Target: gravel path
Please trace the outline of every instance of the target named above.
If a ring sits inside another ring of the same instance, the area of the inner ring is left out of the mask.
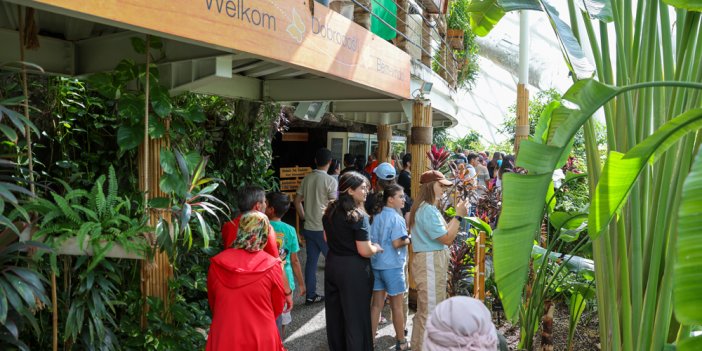
[[[324,351],[328,350],[326,333],[326,320],[325,316],[324,303],[319,303],[308,306],[304,306],[304,298],[296,295],[294,301],[295,305],[292,311],[292,323],[286,327],[284,342],[285,347],[291,351]],[[394,330],[390,322],[379,326],[375,350],[394,350],[395,343]],[[324,268],[325,260],[322,255],[319,260],[317,275],[317,292],[323,295],[324,277]],[[301,247],[301,251],[298,253],[304,272],[305,253],[305,249]],[[387,304],[383,311],[383,316],[390,321],[390,309]],[[408,323],[408,328],[411,332],[412,324],[412,318],[414,314],[410,309],[410,317]]]

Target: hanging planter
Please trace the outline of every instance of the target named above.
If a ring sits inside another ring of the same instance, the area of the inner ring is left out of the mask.
[[[447,42],[450,47],[455,50],[464,50],[464,39],[465,31],[461,29],[453,29],[449,28],[447,32]]]

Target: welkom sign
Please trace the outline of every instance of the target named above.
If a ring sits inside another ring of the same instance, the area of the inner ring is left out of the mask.
[[[311,71],[327,77],[339,79],[399,98],[410,98],[410,57],[404,52],[337,13],[319,4],[315,4],[314,16],[310,12],[307,2],[299,0],[78,0],[28,0],[22,4],[68,15],[128,28],[174,39],[188,40],[221,49],[239,51]]]

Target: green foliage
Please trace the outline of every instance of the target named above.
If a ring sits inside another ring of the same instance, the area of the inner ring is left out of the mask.
[[[119,118],[119,126],[117,130],[117,142],[122,152],[134,149],[144,141],[144,128],[146,76],[147,69],[145,64],[138,64],[131,60],[122,60],[112,73],[98,73],[88,78],[89,85],[106,99],[107,105],[114,110]],[[153,58],[149,68],[149,120],[148,133],[151,138],[159,138],[166,135],[166,123],[170,120],[176,132],[180,132],[186,127],[202,120],[202,110],[192,103],[184,108],[174,108],[174,101],[170,96],[168,88],[159,84],[159,72]],[[146,40],[134,37],[132,41],[133,49],[138,53],[146,53]],[[162,43],[157,37],[149,37],[148,47],[162,54]]]
[[[485,146],[482,141],[482,135],[478,132],[472,129],[471,128],[465,136],[459,137],[455,139],[451,139],[447,142],[447,146],[449,150],[453,150],[460,149],[461,151],[466,150],[470,150],[476,152],[485,150]]]
[[[278,188],[278,182],[274,175],[274,171],[270,169],[272,157],[271,141],[277,125],[283,117],[280,105],[268,102],[260,103],[245,101],[230,102],[231,119],[222,130],[222,140],[212,158],[212,172],[215,176],[224,180],[229,186],[225,189],[220,189],[219,197],[234,208],[237,203],[238,190],[247,185],[260,185],[269,192]]]
[[[30,350],[30,347],[20,340],[19,336],[27,326],[31,327],[35,336],[38,336],[41,332],[39,325],[34,315],[39,308],[41,304],[50,304],[48,295],[45,289],[46,279],[37,271],[36,262],[24,253],[27,249],[49,249],[44,246],[36,243],[14,243],[9,245],[0,247],[0,266],[2,270],[0,277],[0,348],[5,349],[17,348],[21,350]],[[15,235],[7,231],[3,231],[0,236],[4,244],[8,240],[15,241],[7,237]]]
[[[675,315],[678,321],[687,325],[702,325],[702,316],[700,291],[702,282],[698,277],[701,258],[699,254],[702,243],[702,233],[699,229],[702,223],[702,149],[697,155],[691,171],[684,183],[682,201],[679,209],[678,236],[678,242],[676,252],[678,259],[674,267],[675,271],[674,280]],[[680,350],[694,350],[694,344],[698,345],[702,343],[702,337],[697,336],[685,341],[685,347],[680,346]]]
[[[469,15],[469,0],[455,0],[450,2],[446,19],[448,29],[464,30],[463,43],[463,49],[458,50],[450,48],[452,56],[451,60],[456,60],[452,64],[457,64],[458,68],[456,74],[456,88],[470,90],[473,86],[479,72],[478,57],[479,48],[475,40],[475,35],[471,29]],[[444,63],[445,50],[443,47],[436,54],[432,61],[432,69],[436,72],[440,73],[445,72],[446,63]]]
[[[611,152],[605,165],[601,179],[593,195],[590,213],[590,226],[592,231],[590,235],[596,238],[609,224],[614,218],[616,213],[622,208],[637,180],[648,164],[661,156],[670,148],[676,145],[680,139],[691,133],[695,133],[702,128],[702,109],[691,109],[664,124],[653,134],[624,154],[615,151]]]
[[[160,162],[164,173],[159,184],[162,192],[169,194],[169,198],[153,198],[149,204],[154,207],[167,209],[172,215],[170,224],[161,216],[156,227],[156,234],[159,246],[173,257],[177,256],[177,248],[175,244],[182,238],[187,244],[188,249],[192,248],[193,238],[191,223],[196,224],[205,248],[209,247],[209,242],[214,235],[210,223],[205,220],[206,217],[219,221],[218,213],[228,217],[230,208],[222,201],[212,194],[223,181],[216,178],[206,178],[205,173],[209,157],[201,157],[198,152],[191,152],[184,154],[176,149],[172,151],[162,148]]]
[[[90,192],[80,189],[73,189],[66,185],[66,193],[62,196],[52,191],[51,195],[53,201],[41,198],[34,199],[26,206],[27,210],[38,214],[41,218],[37,224],[38,230],[33,236],[56,248],[68,239],[75,237],[81,249],[90,246],[96,255],[90,259],[87,267],[88,272],[100,264],[112,247],[116,244],[120,245],[127,251],[144,255],[148,246],[142,234],[152,231],[146,224],[146,217],[132,209],[132,202],[129,198],[118,196],[117,181],[114,168],[110,167],[107,194],[104,190],[105,176],[99,176]]]
[[[72,268],[72,274],[77,275],[76,285],[70,287],[68,310],[65,319],[63,339],[71,343],[79,343],[85,349],[115,350],[119,348],[119,341],[113,329],[117,327],[115,318],[116,308],[120,303],[118,297],[122,283],[122,279],[116,265],[108,260],[102,260],[98,269],[91,268],[92,263],[88,256],[78,256]]]

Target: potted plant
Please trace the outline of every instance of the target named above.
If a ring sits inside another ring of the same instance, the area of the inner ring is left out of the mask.
[[[469,9],[469,0],[455,0],[450,3],[447,18],[447,42],[452,49],[458,50],[462,50],[465,48],[464,43],[464,38],[466,31],[468,31],[470,27],[470,21],[468,7]]]

